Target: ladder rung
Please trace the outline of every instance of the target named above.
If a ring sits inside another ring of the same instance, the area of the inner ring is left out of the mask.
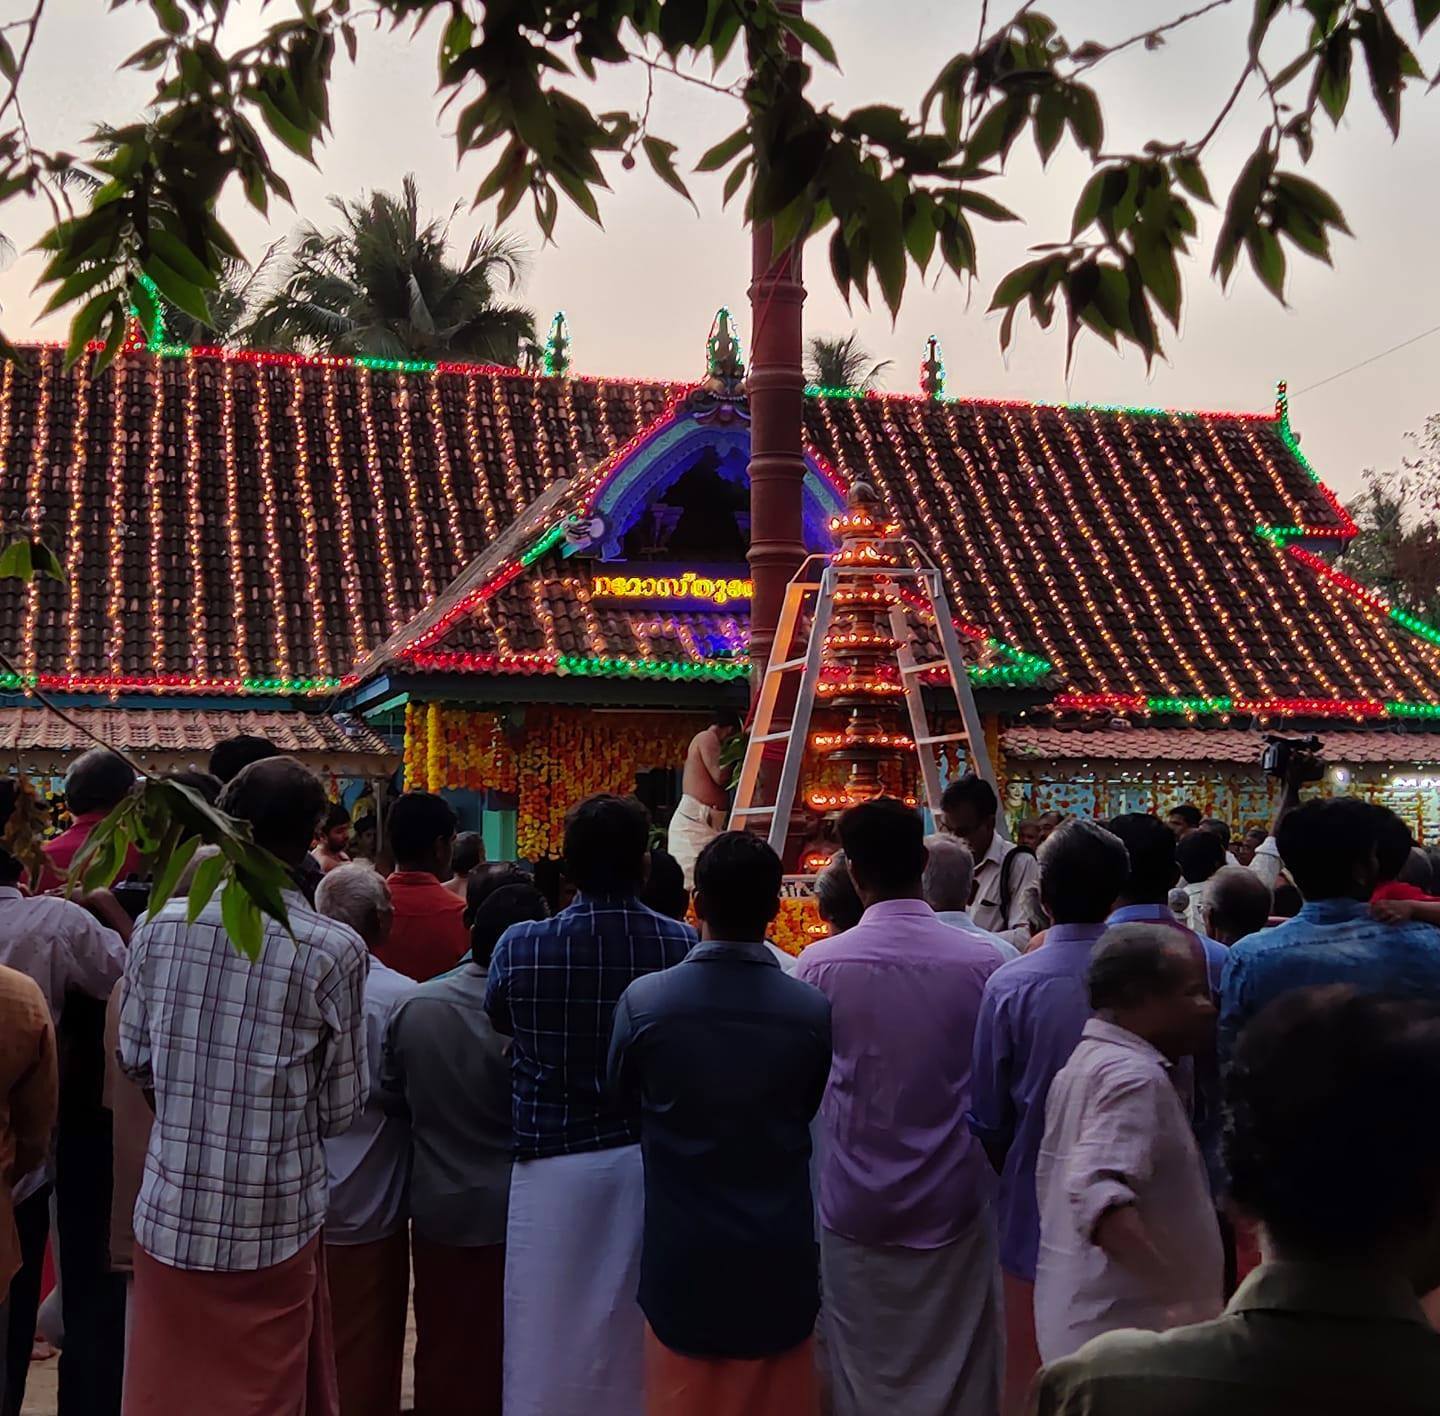
[[[955,733],[922,737],[914,740],[917,747],[937,745],[952,742],[969,742],[968,733]]]
[[[805,666],[806,660],[804,656],[771,664],[767,666],[767,672],[789,672]]]
[[[939,668],[948,668],[947,660],[942,659],[902,666],[900,672],[907,675],[924,673]]]
[[[733,808],[732,817],[739,818],[754,816],[773,816],[777,807],[773,806],[765,807]]]
[[[749,742],[762,744],[789,739],[792,735],[792,729],[784,730],[751,737]]]

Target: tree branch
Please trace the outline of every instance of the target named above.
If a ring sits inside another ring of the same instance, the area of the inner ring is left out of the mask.
[[[38,30],[47,0],[36,0],[35,7],[28,19],[17,23],[26,23],[29,27],[26,39],[17,62],[16,73],[4,102],[0,104],[0,119],[12,105],[18,107],[18,92]],[[30,146],[28,130],[26,131],[22,115],[21,126],[25,133],[26,145]]]
[[[1147,43],[1161,39],[1164,35],[1189,23],[1215,10],[1231,4],[1233,0],[1210,0],[1206,4],[1155,27],[1135,34],[1124,40],[1104,47],[1102,52],[1089,56],[1078,64],[1073,73],[1078,74],[1097,65],[1106,59],[1139,43]]]

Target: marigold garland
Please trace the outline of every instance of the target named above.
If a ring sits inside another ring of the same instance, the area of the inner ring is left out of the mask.
[[[783,898],[779,913],[770,926],[769,939],[788,954],[799,955],[805,947],[828,934],[828,928],[820,916],[814,897]]]
[[[596,792],[634,792],[637,774],[652,768],[680,766],[691,738],[705,723],[698,715],[666,713],[603,714],[584,708],[538,705],[525,709],[523,730],[507,737],[502,714],[457,707],[413,704],[406,709],[405,779],[408,788],[490,790],[517,795],[517,855],[532,860],[557,857],[562,847],[564,815],[574,803]]]

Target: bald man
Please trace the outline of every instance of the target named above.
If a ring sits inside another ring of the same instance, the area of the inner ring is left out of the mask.
[[[1231,866],[1220,869],[1209,881],[1206,906],[1208,917],[1207,931],[1210,937],[1228,947],[1267,926],[1272,906],[1272,892],[1260,877],[1247,867]]]

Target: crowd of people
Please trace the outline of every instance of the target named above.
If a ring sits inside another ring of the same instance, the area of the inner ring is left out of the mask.
[[[223,894],[191,917],[185,892],[134,922],[113,893],[49,894],[94,825],[134,786],[129,764],[102,750],[77,760],[65,782],[74,821],[38,878],[0,849],[0,1284],[5,1285],[4,1412],[19,1416],[50,1238],[63,1315],[59,1409],[70,1416],[398,1416],[411,1313],[416,1416],[952,1416],[1431,1412],[1440,1388],[1440,1341],[1422,1302],[1440,1283],[1440,911],[1427,858],[1393,814],[1353,798],[1298,800],[1299,774],[1287,783],[1272,831],[1235,841],[1198,811],[1035,821],[1005,840],[993,789],[970,775],[950,784],[935,822],[885,797],[849,808],[814,892],[830,933],[793,959],[767,940],[782,894],[782,861],[758,836],[710,829],[683,863],[651,847],[651,819],[635,799],[597,795],[572,807],[563,840],[567,899],[549,900],[517,864],[491,861],[440,796],[406,792],[365,839],[302,763],[255,739],[225,746],[185,784],[213,799],[289,869],[288,929],[269,919],[253,962],[230,942]],[[0,820],[14,808],[16,784],[2,783]]]

